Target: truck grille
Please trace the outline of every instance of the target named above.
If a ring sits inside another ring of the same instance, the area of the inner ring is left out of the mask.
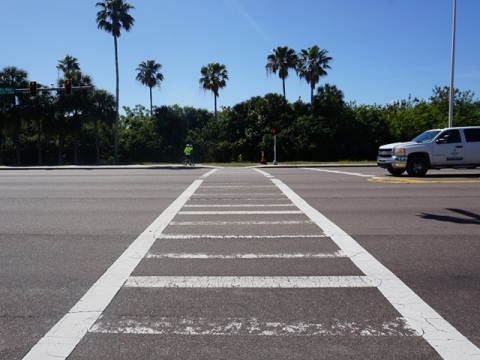
[[[391,157],[392,155],[392,149],[380,149],[378,152],[378,156],[381,157]]]

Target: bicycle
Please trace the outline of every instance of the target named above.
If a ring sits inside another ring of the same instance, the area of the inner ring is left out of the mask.
[[[181,162],[183,166],[194,166],[195,164],[194,157],[190,155],[191,156],[187,156],[186,155],[182,156]]]

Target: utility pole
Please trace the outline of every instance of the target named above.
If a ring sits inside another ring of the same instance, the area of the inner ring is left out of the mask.
[[[449,101],[449,110],[448,127],[453,127],[453,113],[454,91],[454,74],[455,52],[455,48],[456,26],[456,0],[453,0],[453,6],[452,37],[451,60],[450,82]]]
[[[273,149],[274,156],[273,165],[278,165],[276,154],[276,129],[272,129],[273,138],[274,142]]]

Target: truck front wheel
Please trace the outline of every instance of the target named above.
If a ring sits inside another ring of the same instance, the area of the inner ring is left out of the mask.
[[[420,157],[414,157],[416,158],[409,159],[407,165],[407,171],[408,175],[416,177],[421,177],[425,175],[427,173],[428,169],[428,164],[426,160],[424,158]]]
[[[405,169],[396,169],[392,167],[388,167],[390,168],[387,168],[388,172],[393,175],[396,176],[401,176],[405,171]]]

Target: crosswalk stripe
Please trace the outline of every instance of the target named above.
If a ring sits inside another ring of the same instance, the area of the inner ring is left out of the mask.
[[[175,226],[199,226],[222,225],[222,226],[229,225],[292,225],[311,224],[315,223],[311,220],[297,220],[275,221],[236,221],[230,220],[232,221],[173,221],[168,225]]]
[[[413,336],[418,337],[419,335],[416,331],[408,327],[404,319],[400,317],[387,321],[381,321],[377,323],[368,319],[352,321],[333,321],[326,324],[317,322],[295,321],[286,322],[276,321],[267,321],[256,318],[230,318],[210,320],[205,318],[182,318],[162,317],[158,318],[144,317],[138,317],[134,319],[122,317],[113,319],[108,319],[104,315],[88,332],[106,334],[139,334],[150,335],[229,336],[238,335],[261,336],[356,336],[364,337],[369,336]]]
[[[220,208],[225,207],[277,207],[294,207],[294,204],[290,203],[285,203],[283,204],[207,204],[204,205],[200,204],[187,204],[183,207],[188,208],[199,208],[218,207]]]
[[[347,288],[355,288],[376,287],[380,285],[381,281],[372,277],[362,276],[133,276],[128,278],[124,287],[160,288]]]
[[[161,259],[234,259],[310,259],[333,258],[339,258],[347,256],[343,251],[338,251],[331,253],[294,253],[262,254],[217,254],[195,253],[162,253],[160,254],[148,253],[145,258],[154,259],[156,258]]]
[[[224,235],[202,234],[198,235],[194,234],[161,234],[156,238],[162,240],[167,239],[171,240],[182,239],[286,239],[293,238],[291,239],[300,238],[323,238],[328,237],[325,235],[318,234],[314,235],[297,234],[291,235],[282,234],[264,235]]]
[[[291,214],[303,214],[303,212],[299,210],[280,210],[276,211],[275,210],[271,211],[180,211],[178,215],[277,215],[286,214],[284,215]]]

